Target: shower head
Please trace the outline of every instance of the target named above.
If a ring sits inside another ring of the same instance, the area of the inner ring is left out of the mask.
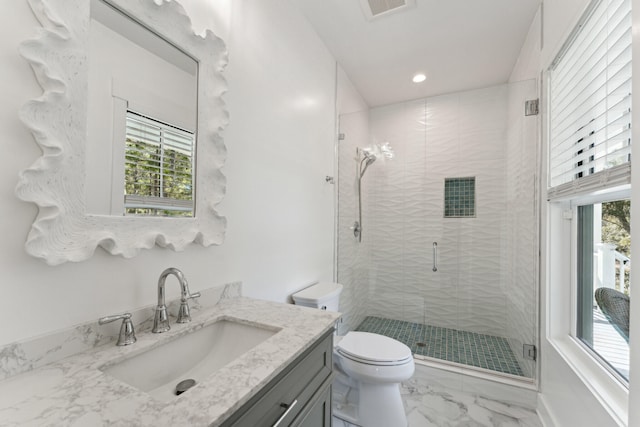
[[[360,163],[360,171],[359,178],[361,179],[369,165],[370,165],[380,158],[384,160],[385,159],[391,159],[395,156],[393,150],[388,142],[386,142],[381,145],[379,144],[375,144],[372,146],[361,149],[358,149],[358,153],[362,153],[362,159],[359,159]]]
[[[369,165],[376,161],[376,156],[368,155],[365,154],[365,156],[360,162],[360,178],[362,179],[363,176]]]
[[[367,165],[372,163],[376,161],[378,157],[373,153],[365,150],[363,150],[363,156],[364,156],[363,160]]]
[[[361,179],[369,166],[377,160],[377,156],[368,148],[366,148],[361,150],[363,157],[360,161],[360,167],[359,178]]]

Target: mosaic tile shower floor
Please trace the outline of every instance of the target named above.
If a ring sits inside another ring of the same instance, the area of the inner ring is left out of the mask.
[[[384,335],[395,339],[407,345],[414,354],[430,357],[518,376],[524,376],[523,372],[506,339],[494,336],[434,326],[370,316],[365,318],[356,330]]]

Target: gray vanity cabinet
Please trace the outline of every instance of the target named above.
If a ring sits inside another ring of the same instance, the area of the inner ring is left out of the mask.
[[[331,383],[333,378],[332,369],[333,329],[316,342],[300,356],[287,368],[263,388],[260,392],[244,405],[222,424],[223,427],[271,427],[276,425],[280,427],[331,427]]]

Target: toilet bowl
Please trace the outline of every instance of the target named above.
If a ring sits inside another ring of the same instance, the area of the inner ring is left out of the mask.
[[[413,374],[415,367],[411,350],[405,345],[394,339],[377,334],[364,332],[349,332],[343,336],[335,336],[333,356],[336,378],[332,386],[332,412],[334,418],[342,421],[344,425],[354,425],[364,427],[407,427],[407,420],[400,394],[400,383],[410,378]],[[291,296],[297,305],[337,311],[342,285],[335,283],[317,283]]]

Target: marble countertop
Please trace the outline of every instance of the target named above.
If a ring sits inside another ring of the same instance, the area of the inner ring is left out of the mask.
[[[245,403],[298,356],[333,326],[341,314],[292,305],[244,298],[232,298],[222,301],[213,307],[195,314],[190,324],[171,324],[171,330],[162,334],[140,333],[135,344],[124,347],[106,345],[74,355],[34,370],[0,381],[0,425],[5,426],[196,426],[218,426]],[[268,339],[199,382],[197,386],[168,403],[157,401],[149,395],[102,372],[100,368],[122,359],[153,349],[167,341],[220,320],[229,318],[250,324],[264,325],[280,330]]]

